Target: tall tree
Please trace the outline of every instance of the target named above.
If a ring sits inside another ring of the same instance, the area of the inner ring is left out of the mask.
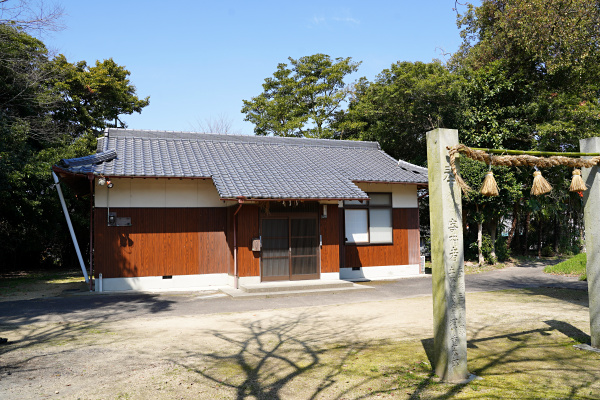
[[[541,72],[553,75],[567,73],[572,79],[581,74],[585,77],[591,72],[597,75],[600,50],[598,43],[600,36],[600,3],[596,0],[484,0],[478,8],[469,3],[464,15],[459,17],[458,23],[462,28],[463,46],[456,56],[469,59],[476,67],[498,59],[506,59],[523,66],[529,64]]]
[[[491,258],[496,260],[495,247],[497,229],[503,218],[510,214],[513,204],[522,197],[522,186],[518,180],[516,171],[506,167],[495,167],[491,168],[481,163],[464,157],[460,164],[461,176],[475,191],[462,198],[463,217],[469,226],[476,226],[476,235],[472,228],[466,232],[465,246],[469,246],[476,236],[479,262],[481,264],[483,259],[482,248],[482,234],[485,227],[491,240]],[[481,185],[485,176],[492,169],[499,191],[499,196],[485,197],[477,191]]]
[[[90,66],[84,61],[69,63],[64,55],[59,55],[52,62],[52,67],[56,73],[56,77],[53,83],[55,89],[62,97],[61,105],[54,113],[55,119],[70,128],[75,137],[87,132],[99,132],[108,127],[126,127],[125,123],[120,119],[120,115],[138,113],[149,104],[149,97],[140,100],[136,94],[136,89],[128,78],[130,74],[128,70],[114,62],[112,58],[102,61],[96,61],[95,66]]]
[[[486,0],[478,7],[469,4],[466,12],[458,21],[464,41],[460,51],[455,54],[451,63],[453,69],[477,77],[485,84],[491,82],[499,91],[489,91],[503,111],[499,119],[491,116],[490,123],[481,125],[481,129],[471,129],[473,136],[487,134],[483,131],[493,124],[496,132],[503,131],[502,138],[495,141],[502,142],[511,136],[523,142],[519,148],[535,147],[550,150],[572,149],[578,147],[578,138],[590,136],[600,129],[600,107],[598,101],[600,90],[600,48],[598,44],[600,20],[600,3],[596,0]],[[482,102],[479,112],[489,114],[498,111]]]
[[[55,61],[49,59],[47,50],[43,43],[13,24],[0,24],[0,205],[0,253],[2,257],[1,267],[36,268],[44,264],[68,263],[72,250],[53,186],[50,167],[61,159],[86,155],[95,150],[96,140],[93,132],[122,113],[141,110],[148,100],[139,100],[135,94],[135,89],[126,78],[128,74],[126,70],[112,61],[98,63],[89,82],[90,88],[98,95],[80,96],[80,92],[90,90],[63,80],[67,71],[76,76],[89,74],[88,70],[78,71],[76,65],[68,64],[62,55]],[[69,207],[75,210],[73,217],[76,231],[86,231],[88,204],[73,201]],[[86,102],[75,105],[74,99],[84,97]]]
[[[440,127],[454,127],[456,119],[457,81],[440,62],[424,63],[398,62],[381,72],[372,83],[363,78],[355,86],[347,113],[338,121],[336,128],[346,137],[354,137],[364,140],[378,141],[384,150],[394,157],[420,165],[426,165],[426,147],[425,132]]]
[[[598,43],[600,20],[600,8],[597,0],[484,0],[479,7],[468,4],[466,13],[458,18],[464,41],[460,51],[454,55],[449,65],[453,72],[464,77],[458,126],[465,144],[483,147],[500,147],[527,150],[577,151],[579,139],[597,134],[600,129],[600,47]],[[547,198],[530,198],[529,192],[524,192],[522,198],[515,203],[512,216],[516,221],[518,212],[524,213],[518,220],[523,221],[524,239],[530,226],[538,229],[538,248],[553,234],[556,248],[560,235],[560,226],[569,226],[572,220],[570,207],[575,203],[566,195],[551,194]],[[543,173],[558,191],[564,190],[570,172],[563,168],[554,168]],[[517,171],[519,182],[531,181],[531,170]]]
[[[232,134],[241,134],[239,131],[233,128],[233,120],[225,114],[221,113],[214,117],[213,116],[206,118],[202,121],[200,118],[196,119],[196,123],[192,125],[192,130],[196,132],[205,133]]]
[[[454,72],[455,76],[460,77],[460,97],[456,122],[461,134],[461,141],[471,146],[497,148],[529,149],[535,146],[535,139],[536,123],[542,119],[540,107],[538,103],[537,82],[533,76],[519,70],[515,71],[503,60],[495,60],[476,69],[466,67]]]
[[[241,112],[246,114],[245,120],[255,124],[254,130],[257,135],[294,136],[301,136],[323,138],[331,138],[336,136],[336,132],[332,127],[337,114],[341,110],[348,95],[348,90],[343,79],[349,74],[356,71],[361,63],[353,63],[350,58],[337,58],[333,60],[327,55],[321,53],[296,59],[289,57],[290,65],[281,62],[272,77],[265,79],[263,86],[264,91],[259,96],[243,101],[244,105]]]

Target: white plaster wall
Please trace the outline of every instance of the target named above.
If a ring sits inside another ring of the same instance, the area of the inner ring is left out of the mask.
[[[212,181],[205,180],[201,181],[186,179],[184,180],[173,181],[176,183],[171,185],[170,181],[167,181],[167,186],[165,189],[165,203],[166,207],[187,207],[191,204],[198,204],[199,200],[199,192],[198,183],[203,182],[202,186],[205,191],[211,189],[210,187],[206,188],[203,186],[209,186],[205,184],[210,182],[210,185],[213,189]],[[209,192],[218,198],[216,190]],[[210,202],[210,199],[206,199],[202,198],[206,202]]]
[[[167,179],[133,179],[130,186],[131,207],[166,207],[166,187]],[[117,207],[112,203],[112,199],[109,198],[109,205],[113,207]],[[109,195],[111,195],[113,190],[117,185],[115,182],[115,186],[111,189]],[[179,186],[178,184],[169,186]]]
[[[95,207],[129,207],[144,208],[159,207],[172,208],[179,207],[183,208],[208,207],[226,207],[228,204],[220,199],[212,180],[208,179],[169,179],[163,178],[159,179],[153,178],[115,178],[111,179],[114,186],[110,190],[105,186],[99,186],[96,179]]]
[[[132,179],[112,179],[114,186],[109,191],[106,186],[101,186],[97,185],[97,181],[96,179],[95,196],[95,203],[97,207],[106,207],[107,202],[114,207],[131,207],[131,187]]]
[[[381,192],[392,193],[392,208],[418,208],[418,201],[417,186],[415,185],[380,183],[371,183],[355,182],[356,185],[362,190],[366,192],[375,192],[373,193]]]

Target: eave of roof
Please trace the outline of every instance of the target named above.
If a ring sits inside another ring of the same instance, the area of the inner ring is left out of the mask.
[[[62,168],[57,166],[53,166],[52,171],[58,176],[60,181],[66,184],[74,191],[76,195],[81,196],[85,196],[91,193],[90,184],[90,176],[87,174],[74,173]]]
[[[101,175],[109,177],[136,178],[212,179],[221,199],[234,200],[240,197],[259,200],[365,200],[369,196],[352,182],[371,182],[416,185],[420,187],[427,185],[427,169],[402,161],[397,161],[382,151],[376,142],[363,142],[320,139],[265,137],[237,135],[203,134],[183,132],[137,131],[110,128],[99,141],[97,154],[78,159],[64,160],[63,166],[73,173]]]

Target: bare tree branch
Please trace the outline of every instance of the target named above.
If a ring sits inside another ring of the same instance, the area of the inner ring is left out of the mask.
[[[64,9],[57,3],[47,3],[42,0],[35,1],[33,0],[0,0],[0,24],[14,26],[22,29],[28,32],[36,32],[39,34],[49,31],[59,31],[65,28],[61,21],[64,14]]]
[[[233,130],[233,120],[225,114],[219,114],[215,117],[210,117],[203,120],[197,119],[195,124],[192,124],[192,129],[194,132],[207,133],[230,134],[240,134],[240,130]]]

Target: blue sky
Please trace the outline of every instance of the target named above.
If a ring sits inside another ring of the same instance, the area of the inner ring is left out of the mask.
[[[323,52],[333,57],[352,57],[353,61],[362,61],[359,70],[345,81],[349,83],[363,76],[372,81],[377,74],[397,61],[428,61],[445,58],[443,53],[453,53],[459,48],[460,40],[453,0],[339,1],[155,1],[105,0],[101,1],[59,0],[66,14],[63,21],[66,29],[42,38],[51,50],[64,54],[70,62],[85,60],[90,64],[110,57],[131,72],[130,80],[136,86],[139,97],[150,96],[150,104],[142,113],[123,117],[129,128],[184,131],[195,130],[198,121],[213,120],[223,117],[230,120],[235,133],[253,134],[253,124],[243,121],[242,101],[261,94],[263,80],[274,73],[278,63],[287,62],[288,57],[297,58]]]

